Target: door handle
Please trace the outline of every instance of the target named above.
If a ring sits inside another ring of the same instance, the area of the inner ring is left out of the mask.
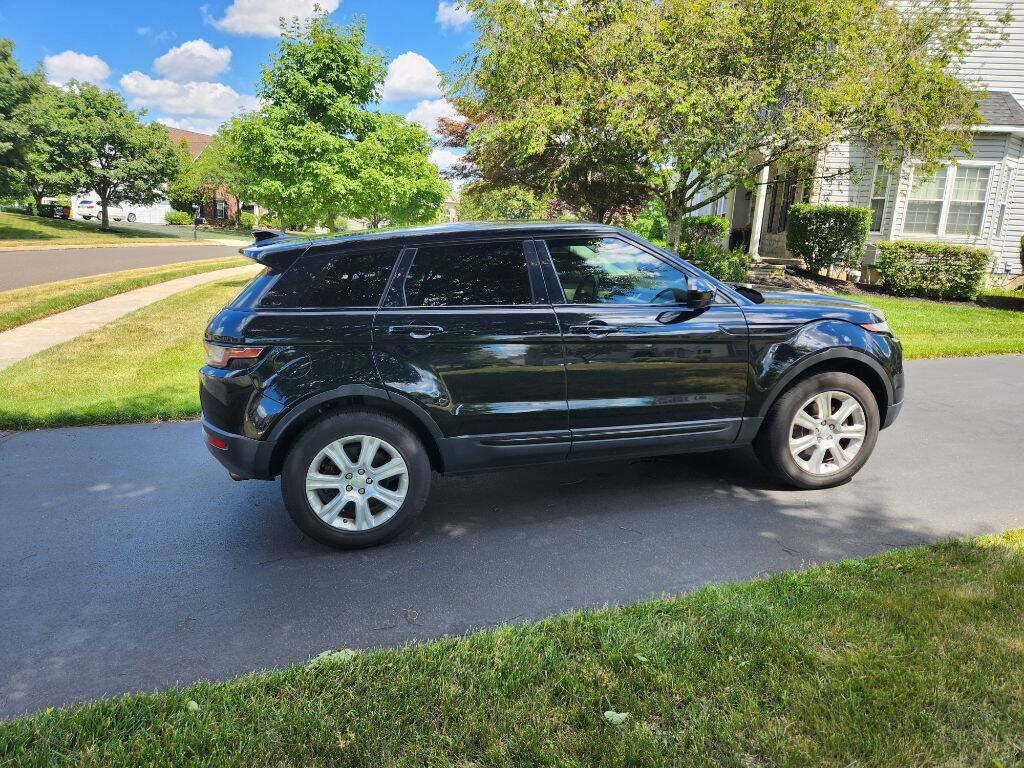
[[[615,326],[609,325],[601,321],[592,321],[585,325],[573,325],[569,327],[570,333],[577,334],[585,334],[594,337],[601,337],[618,332],[619,328]]]
[[[389,334],[398,335],[406,334],[413,339],[424,339],[436,334],[440,334],[444,332],[443,327],[434,325],[395,325],[387,327]]]

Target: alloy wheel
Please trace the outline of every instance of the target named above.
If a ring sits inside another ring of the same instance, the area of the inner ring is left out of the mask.
[[[307,469],[305,485],[307,499],[312,509],[324,523],[343,530],[358,531],[368,530],[387,522],[402,507],[409,489],[409,470],[404,459],[395,447],[380,438],[366,435],[352,435],[335,440],[323,448],[314,458]]]
[[[840,471],[850,464],[863,446],[867,429],[865,412],[859,401],[850,393],[839,391],[825,391],[810,397],[797,411],[790,425],[788,442],[791,455],[801,469],[811,474],[820,476],[832,474]]]

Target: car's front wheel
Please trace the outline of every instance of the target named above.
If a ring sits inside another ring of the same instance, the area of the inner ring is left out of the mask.
[[[130,223],[134,223],[137,219],[136,214],[132,213],[127,214],[127,221]]]
[[[847,373],[830,372],[814,375],[802,380],[781,395],[773,405],[754,444],[755,450],[763,465],[786,483],[804,489],[828,488],[846,482],[865,464],[875,445],[879,428],[879,411],[874,395],[863,381]]]
[[[426,450],[416,435],[395,419],[373,411],[351,411],[325,418],[302,434],[292,448],[285,462],[281,478],[282,495],[290,516],[300,529],[319,542],[339,548],[354,548],[379,544],[395,536],[410,524],[425,504],[431,481],[431,469]]]

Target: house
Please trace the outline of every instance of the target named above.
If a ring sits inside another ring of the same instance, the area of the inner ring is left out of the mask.
[[[236,220],[240,211],[255,213],[255,206],[243,204],[235,197],[227,192],[225,185],[220,185],[201,205],[199,215],[208,222],[223,224]],[[176,146],[183,141],[187,144],[194,163],[205,149],[214,139],[213,135],[166,126],[172,141]]]
[[[962,76],[989,89],[979,104],[983,123],[974,127],[971,156],[957,154],[951,162],[925,178],[911,162],[889,174],[864,147],[843,141],[830,146],[818,157],[813,180],[784,179],[774,168],[763,169],[753,193],[739,187],[722,200],[713,212],[728,216],[732,225],[731,245],[748,244],[753,257],[771,263],[793,263],[785,247],[788,208],[794,202],[835,203],[864,206],[873,212],[864,266],[867,280],[872,278],[876,249],[871,245],[881,240],[916,239],[980,246],[993,252],[992,273],[1021,275],[1021,240],[1024,230],[1024,14],[1017,14],[1009,28],[1009,40],[1000,47],[976,50],[962,68]],[[1006,9],[1002,0],[976,0],[976,8],[994,17]]]

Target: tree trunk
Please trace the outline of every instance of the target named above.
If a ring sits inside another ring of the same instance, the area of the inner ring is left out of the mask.
[[[668,200],[665,204],[667,222],[666,233],[666,249],[675,254],[680,255],[679,251],[680,245],[682,213],[680,212],[679,207],[673,200]]]
[[[109,228],[108,203],[107,199],[101,198],[101,229],[105,230]]]
[[[40,190],[33,190],[33,196],[35,204],[35,212],[38,216],[42,203],[42,200],[44,196],[44,191]]]

